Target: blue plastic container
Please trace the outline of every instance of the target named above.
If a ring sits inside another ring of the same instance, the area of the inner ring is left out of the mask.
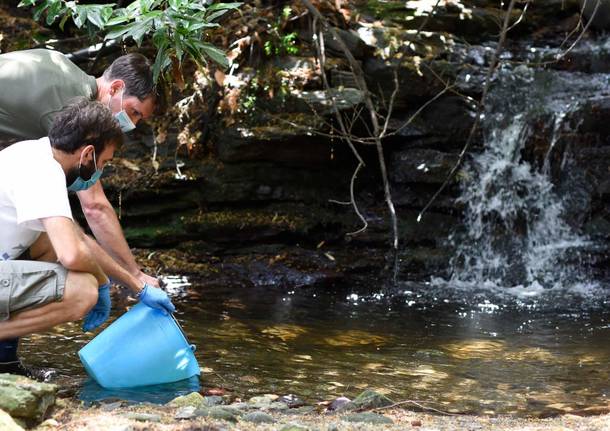
[[[139,303],[114,322],[79,351],[79,356],[88,374],[104,388],[126,388],[176,382],[200,374],[200,369],[194,354],[195,346],[189,344],[181,328],[174,318],[144,304]]]

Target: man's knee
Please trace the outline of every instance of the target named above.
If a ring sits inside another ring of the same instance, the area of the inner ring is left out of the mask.
[[[97,281],[93,275],[86,273],[79,273],[70,271],[67,277],[63,301],[68,309],[69,315],[71,321],[82,319],[96,303],[98,299],[98,288]]]

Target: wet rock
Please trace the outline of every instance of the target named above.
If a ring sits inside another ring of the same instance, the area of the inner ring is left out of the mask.
[[[377,425],[388,424],[393,424],[392,419],[382,415],[374,413],[366,412],[364,413],[356,413],[347,415],[341,419],[345,420],[344,421],[356,423],[364,423]]]
[[[343,396],[337,398],[330,404],[329,409],[331,411],[336,411],[341,409],[349,403],[352,401],[348,398]]]
[[[49,408],[55,403],[57,389],[56,385],[45,383],[40,383],[25,377],[8,374],[0,374],[0,408],[16,419],[22,420],[28,424],[33,424],[41,421]]]
[[[289,408],[294,408],[304,406],[304,401],[302,400],[297,396],[293,394],[289,394],[281,397],[280,397],[278,401],[285,403]]]
[[[268,423],[276,423],[275,419],[270,415],[266,413],[257,411],[246,414],[242,418],[242,420],[248,422],[259,424]]]
[[[162,417],[158,414],[147,413],[135,412],[128,412],[121,415],[124,417],[128,419],[135,420],[141,422],[160,422]]]
[[[196,408],[201,406],[208,405],[205,398],[197,392],[193,392],[187,395],[180,396],[167,403],[168,406],[173,407],[187,407],[187,406]]]
[[[23,428],[17,424],[9,414],[2,410],[0,410],[0,430],[5,431],[23,431]]]
[[[355,410],[357,409],[361,410],[379,408],[388,406],[393,404],[394,402],[385,396],[373,390],[365,390],[349,403],[345,405],[343,409],[351,410]]]

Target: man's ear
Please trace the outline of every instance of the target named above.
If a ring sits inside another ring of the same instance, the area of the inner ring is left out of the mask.
[[[114,79],[110,84],[110,95],[113,96],[117,93],[122,89],[124,88],[125,84],[123,80],[119,79]]]
[[[93,155],[95,152],[95,147],[92,145],[90,144],[86,146],[82,149],[85,151],[85,160],[83,161],[92,161],[93,159]]]

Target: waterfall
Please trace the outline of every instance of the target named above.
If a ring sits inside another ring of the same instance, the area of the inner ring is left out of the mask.
[[[564,208],[562,196],[558,196],[550,179],[549,156],[558,138],[566,112],[562,110],[553,114],[554,121],[550,145],[543,166],[538,168],[522,158],[522,151],[527,140],[534,131],[527,120],[526,109],[517,114],[507,113],[488,115],[484,122],[484,150],[473,158],[465,168],[462,177],[462,192],[458,202],[464,205],[464,226],[462,231],[451,236],[450,240],[456,251],[451,262],[453,283],[491,284],[504,287],[522,286],[551,287],[584,281],[577,261],[578,249],[588,243],[586,238],[576,233],[564,219]]]

